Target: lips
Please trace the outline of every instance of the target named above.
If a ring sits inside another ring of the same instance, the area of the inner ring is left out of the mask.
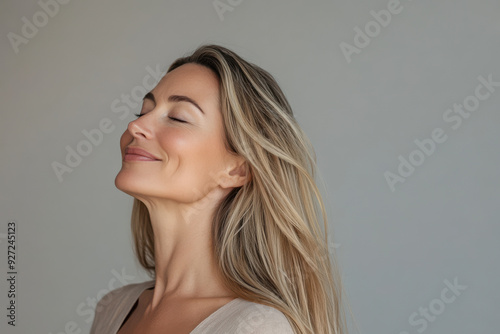
[[[148,152],[140,148],[134,147],[128,147],[126,148],[125,149],[125,155],[124,160],[134,160],[153,161],[160,161],[160,159]]]

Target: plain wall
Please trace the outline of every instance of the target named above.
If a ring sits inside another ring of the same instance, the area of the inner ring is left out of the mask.
[[[232,8],[219,16],[212,1],[71,1],[44,10],[38,1],[3,0],[0,5],[1,56],[0,187],[0,270],[7,277],[7,223],[16,221],[17,327],[7,325],[7,279],[0,281],[0,333],[64,333],[65,328],[77,327],[74,333],[89,333],[95,303],[108,288],[149,279],[139,268],[133,254],[130,230],[131,197],[114,188],[114,179],[122,164],[118,139],[139,108],[126,107],[122,96],[137,93],[151,68],[165,70],[172,61],[205,43],[222,44],[272,73],[288,97],[296,117],[316,149],[332,233],[330,247],[338,254],[347,294],[360,333],[498,333],[499,288],[499,244],[500,87],[498,83],[487,88],[481,80],[500,81],[499,2],[494,0],[466,1],[306,1],[220,0]],[[67,149],[84,148],[84,133],[103,125],[111,128],[86,156],[59,179],[53,169],[54,161],[66,165]],[[115,112],[117,105],[129,110],[127,118]],[[27,25],[36,23],[40,26],[34,32]],[[467,105],[461,115],[455,106]],[[427,143],[420,149],[415,140]],[[395,182],[391,190],[387,175]]]

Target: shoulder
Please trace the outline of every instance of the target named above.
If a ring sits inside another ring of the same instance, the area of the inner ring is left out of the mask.
[[[104,327],[111,328],[120,320],[122,316],[128,312],[142,292],[149,287],[154,286],[154,281],[147,281],[145,282],[128,284],[110,291],[101,297],[96,306],[94,317],[90,333],[104,333]]]
[[[147,281],[145,282],[128,284],[113,290],[104,295],[99,301],[96,307],[96,314],[104,310],[108,309],[112,309],[122,304],[129,302],[135,302],[140,294],[147,288],[154,285],[154,281]]]
[[[257,334],[294,334],[292,327],[284,314],[276,308],[238,298],[229,303],[226,307],[222,308],[203,321],[193,334],[201,334],[218,333],[225,334],[234,333]]]
[[[239,308],[238,310],[237,333],[269,334],[293,334],[294,332],[286,316],[279,310],[273,307],[241,299]]]

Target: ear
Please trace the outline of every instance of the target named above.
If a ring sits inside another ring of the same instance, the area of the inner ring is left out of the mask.
[[[240,187],[251,180],[251,175],[250,170],[246,161],[243,157],[237,156],[239,157],[233,157],[230,164],[228,164],[223,176],[220,181],[220,186],[224,188],[233,188]]]

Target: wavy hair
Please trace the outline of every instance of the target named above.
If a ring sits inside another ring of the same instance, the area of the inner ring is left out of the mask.
[[[212,224],[212,239],[215,259],[227,287],[241,298],[276,308],[285,315],[297,334],[347,334],[347,329],[342,297],[343,289],[335,254],[328,246],[328,226],[324,204],[315,180],[316,174],[316,155],[309,140],[301,129],[284,94],[271,74],[259,67],[245,60],[232,51],[217,45],[202,45],[190,55],[176,59],[168,69],[167,73],[187,63],[195,63],[211,69],[218,76],[220,88],[220,107],[224,124],[225,144],[228,150],[245,158],[251,178],[245,185],[233,189],[220,203],[214,214]],[[154,238],[148,210],[142,202],[134,198],[132,213],[132,232],[136,255],[142,267],[154,278],[155,273]],[[319,221],[323,221],[323,231]]]

